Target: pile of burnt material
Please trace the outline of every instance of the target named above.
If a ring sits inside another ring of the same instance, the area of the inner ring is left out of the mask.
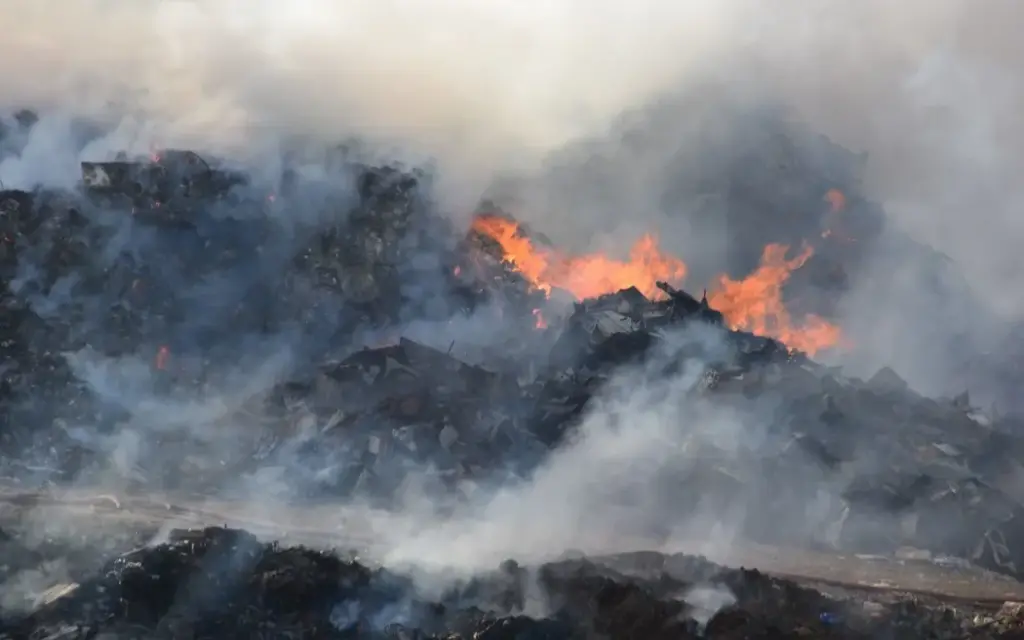
[[[116,397],[96,398],[68,364],[78,355],[140,360],[158,389],[185,386],[200,390],[221,369],[286,349],[299,358],[350,349],[361,333],[414,318],[444,318],[480,303],[490,294],[456,279],[452,266],[459,239],[441,216],[433,215],[420,173],[347,165],[335,184],[311,186],[294,177],[282,180],[279,192],[268,193],[246,183],[242,177],[188,152],[168,152],[143,162],[83,163],[83,187],[75,192],[0,191],[0,346],[3,362],[0,380],[0,448],[10,453],[53,448],[40,426],[59,423],[103,429],[125,419],[132,410]],[[44,463],[68,470],[75,468],[73,457]]]
[[[308,183],[289,173],[267,192],[217,162],[186,152],[167,152],[140,162],[85,163],[79,191],[0,192],[0,369],[0,474],[27,484],[37,479],[87,481],[91,473],[123,472],[137,489],[209,492],[231,479],[267,486],[275,473],[291,493],[318,499],[366,498],[386,503],[410,490],[471,498],[490,485],[527,480],[552,449],[565,445],[618,378],[664,386],[663,401],[678,403],[667,451],[676,470],[661,488],[687,486],[686,496],[664,508],[682,518],[701,495],[746,507],[740,530],[752,538],[804,542],[852,551],[890,554],[902,549],[940,561],[971,560],[1013,575],[1024,575],[1023,470],[1015,460],[1024,443],[1015,424],[992,423],[963,398],[936,400],[920,397],[888,369],[864,382],[818,365],[773,340],[727,329],[707,301],[662,283],[657,301],[631,289],[578,303],[564,320],[552,315],[538,328],[546,300],[479,238],[457,235],[429,203],[429,175],[346,164],[336,184]],[[461,361],[458,347],[394,339],[387,347],[359,349],[367,340],[416,319],[446,322],[468,310],[498,308],[504,320],[522,329],[497,358]],[[317,365],[285,373],[289,381],[228,408],[217,421],[183,411],[217,381],[217,363],[258,364],[282,346]],[[739,445],[727,446],[697,429],[703,406],[723,406],[757,424]],[[128,372],[168,395],[146,403],[119,379],[97,375],[89,354],[141,365]],[[146,429],[156,419],[180,421],[164,431]],[[828,181],[818,181],[807,192],[821,192]],[[780,523],[776,513],[800,514]],[[550,349],[524,349],[533,340]]]
[[[546,638],[898,638],[1011,638],[1021,631],[1020,607],[943,606],[933,601],[882,597],[852,590],[839,598],[755,571],[723,569],[696,557],[651,555],[644,570],[620,571],[601,560],[573,559],[527,568],[509,560],[494,570],[438,588],[436,581],[430,597],[407,575],[306,548],[264,544],[245,531],[213,528],[173,531],[168,542],[119,555],[82,581],[58,586],[20,608],[8,608],[0,621],[0,636],[14,640],[70,638],[478,638],[497,639]]]
[[[681,518],[712,495],[724,505],[741,505],[746,515],[738,525],[746,536],[767,542],[797,542],[862,553],[912,553],[940,562],[974,562],[1018,577],[1024,570],[1024,532],[1015,451],[1023,445],[1011,424],[992,423],[963,397],[936,401],[917,395],[889,369],[864,382],[819,365],[774,340],[724,328],[720,315],[703,300],[662,283],[662,299],[651,300],[633,288],[577,304],[568,317],[534,333],[554,340],[548,357],[528,364],[517,358],[469,365],[447,351],[404,339],[383,347],[357,350],[275,388],[226,422],[197,429],[199,438],[182,429],[132,440],[138,458],[128,477],[137,488],[205,493],[239,479],[246,487],[282,485],[293,499],[367,499],[386,505],[409,490],[458,500],[478,497],[494,486],[527,480],[552,449],[566,443],[610,384],[623,375],[655,385],[667,382],[680,405],[671,440],[674,473],[663,482],[688,487],[686,498],[664,506]],[[8,429],[22,455],[6,459],[11,474],[23,480],[35,471],[27,463],[83,480],[93,468],[104,474],[119,454],[118,439],[89,439],[65,413],[51,429]],[[459,253],[460,279],[469,271],[497,274],[499,287],[478,276],[466,281],[467,301],[498,295],[532,327],[533,292],[501,265],[478,253]],[[30,361],[30,373],[53,387],[27,386],[29,399],[53,398],[52,407],[94,410],[77,424],[102,424],[93,404],[65,390],[85,387],[68,372],[56,341],[49,371]],[[725,447],[699,430],[693,403],[718,404],[756,418],[749,445]],[[140,428],[128,407],[108,417],[114,435]],[[158,348],[152,365],[175,375],[179,353],[171,350],[166,364]],[[49,331],[68,318],[29,316]],[[671,381],[690,377],[696,367],[697,379],[675,387]],[[780,523],[776,513],[803,514]]]
[[[554,350],[537,375],[526,382],[485,366],[465,364],[447,353],[406,339],[386,347],[359,351],[339,363],[325,364],[313,378],[279,387],[269,402],[278,418],[240,447],[226,468],[223,456],[207,463],[212,472],[242,476],[277,471],[308,496],[372,497],[386,503],[414,483],[419,491],[425,482],[446,496],[471,497],[491,485],[527,480],[552,449],[573,445],[573,436],[620,379],[635,387],[663,388],[658,404],[674,409],[659,419],[669,420],[662,455],[667,456],[664,486],[686,486],[661,512],[683,516],[713,495],[725,513],[736,507],[745,514],[737,524],[747,537],[775,544],[797,544],[892,556],[899,552],[943,564],[971,562],[1011,575],[1024,576],[1024,534],[1017,453],[1024,444],[1014,423],[995,421],[971,406],[968,396],[934,400],[916,394],[888,368],[865,381],[815,363],[774,340],[725,329],[706,303],[666,285],[667,298],[653,302],[632,289],[580,304],[559,329]],[[701,428],[705,414],[723,406],[741,426],[736,442]],[[800,515],[780,523],[776,513]],[[200,479],[198,468],[184,475]]]
[[[935,400],[915,393],[893,370],[883,369],[865,382],[816,363],[773,340],[719,328],[717,315],[701,301],[667,287],[670,297],[660,302],[649,301],[632,289],[578,305],[557,346],[586,344],[585,356],[565,364],[545,380],[531,428],[546,443],[559,443],[574,416],[584,415],[595,393],[626,366],[644,361],[641,371],[630,378],[649,384],[679,376],[681,368],[698,363],[691,383],[669,387],[674,394],[685,393],[672,445],[681,449],[677,465],[687,469],[686,482],[697,494],[715,495],[722,505],[743,505],[745,535],[772,543],[801,542],[863,553],[891,554],[900,551],[940,562],[970,561],[1019,577],[1024,575],[1024,496],[1020,491],[1024,470],[1017,461],[1024,442],[1015,419],[995,420],[972,406],[968,394]],[[699,403],[727,407],[734,414],[751,416],[738,444],[700,431]],[[801,514],[789,524],[771,515],[780,513]],[[678,330],[680,317],[684,327],[704,327],[697,333]]]

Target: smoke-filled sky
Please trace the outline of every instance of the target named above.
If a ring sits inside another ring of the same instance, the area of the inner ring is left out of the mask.
[[[467,211],[496,176],[512,171],[528,175],[544,168],[546,159],[576,139],[602,136],[626,113],[645,109],[709,82],[727,86],[732,100],[754,106],[774,100],[791,106],[816,129],[855,150],[868,152],[869,195],[883,202],[894,224],[953,258],[990,306],[1013,319],[1024,315],[1024,298],[1013,286],[1024,270],[1017,255],[1024,233],[1024,219],[1015,214],[1024,200],[1024,186],[1016,179],[1024,164],[1022,46],[1018,40],[1024,9],[1014,0],[926,0],[844,2],[725,0],[658,1],[566,0],[531,2],[452,0],[192,0],[0,0],[2,107],[34,106],[50,113],[20,160],[0,165],[0,177],[8,187],[38,181],[67,184],[77,177],[78,152],[71,150],[72,129],[59,116],[86,116],[106,122],[110,135],[83,153],[96,158],[116,150],[182,146],[260,160],[299,138],[332,141],[352,136],[373,140],[404,156],[436,158],[442,167],[443,198],[452,211]],[[621,218],[626,231],[638,235],[665,222],[645,180],[652,164],[685,150],[700,121],[650,136],[646,147],[622,162],[616,188],[629,194],[629,211],[600,212],[583,206],[547,207],[543,195],[516,215],[541,225],[554,239],[590,239],[596,216]],[[685,238],[685,228],[667,248],[717,247],[711,239]],[[889,354],[907,330],[895,321],[878,350]],[[865,278],[891,277],[888,264]]]

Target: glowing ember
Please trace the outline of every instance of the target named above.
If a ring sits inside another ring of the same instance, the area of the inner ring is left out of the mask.
[[[838,327],[817,316],[811,315],[796,324],[782,303],[782,287],[794,270],[802,266],[813,255],[813,250],[808,246],[794,258],[786,260],[787,246],[772,244],[765,247],[759,268],[743,280],[733,280],[724,275],[719,277],[718,287],[709,297],[709,305],[722,313],[732,328],[778,339],[789,347],[811,354],[838,344],[842,333]]]
[[[495,240],[502,248],[505,260],[512,264],[531,284],[548,293],[554,287],[568,291],[579,299],[591,298],[633,286],[649,297],[659,298],[664,295],[656,286],[657,281],[666,281],[675,284],[681,283],[687,272],[686,266],[681,260],[661,253],[654,236],[646,235],[633,246],[628,261],[616,260],[600,254],[569,256],[548,248],[537,247],[527,238],[523,236],[515,223],[498,217],[481,216],[475,219],[472,226],[474,230]]]
[[[841,225],[841,214],[847,209],[847,199],[843,192],[834,188],[827,191],[823,198],[829,204],[828,226],[821,234],[821,238],[842,242],[856,242],[855,238],[845,236],[836,232],[835,227]]]
[[[170,356],[170,349],[166,346],[160,346],[156,354],[154,361],[155,368],[159,370],[165,370]]]
[[[830,209],[832,213],[838,213],[844,210],[846,207],[847,202],[846,197],[840,190],[834,188],[827,191],[824,197],[825,201],[828,202]]]
[[[536,329],[546,329],[548,325],[540,309],[534,309],[532,313],[535,318],[535,322],[534,325]]]

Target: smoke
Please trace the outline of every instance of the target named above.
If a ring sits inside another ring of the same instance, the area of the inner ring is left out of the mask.
[[[1012,284],[1023,274],[1017,253],[1024,229],[1016,214],[1024,198],[1017,176],[1024,167],[1024,140],[1017,117],[1024,105],[1017,4],[1009,0],[828,3],[794,0],[770,4],[746,0],[515,3],[509,2],[358,0],[297,0],[293,2],[110,0],[1,0],[0,78],[5,82],[0,108],[37,108],[42,118],[26,135],[6,137],[0,150],[0,178],[6,187],[73,186],[80,162],[175,147],[223,156],[269,176],[296,151],[356,138],[377,156],[438,164],[437,206],[455,217],[466,214],[486,192],[514,200],[516,215],[570,248],[623,250],[644,232],[660,230],[663,247],[686,258],[694,283],[740,267],[726,255],[742,231],[725,225],[718,214],[734,204],[695,178],[724,168],[741,178],[778,159],[757,157],[754,170],[732,162],[786,127],[775,106],[793,107],[793,117],[867,157],[865,195],[885,205],[885,236],[869,248],[840,309],[856,350],[844,362],[865,370],[891,363],[920,388],[944,391],[955,378],[952,339],[967,335],[969,351],[990,345],[998,319],[1020,320],[1024,302]],[[690,504],[681,523],[670,486],[696,467],[681,449],[684,432],[733,455],[768,449],[755,419],[739,410],[685,405],[673,396],[695,384],[695,370],[659,385],[638,385],[632,375],[589,416],[578,442],[550,458],[527,485],[507,488],[447,522],[434,523],[414,509],[404,524],[393,521],[389,559],[485,568],[509,555],[539,559],[571,547],[597,551],[636,542],[647,547],[734,530],[750,512],[751,498]],[[220,415],[218,406],[152,397],[136,361],[96,362],[83,353],[76,358],[91,387],[142,409],[148,424],[199,434]],[[292,354],[262,345],[252,359],[271,362],[263,368],[239,365],[256,376],[224,381],[217,401],[237,405],[257,391],[243,383],[269,385]],[[932,274],[926,253],[912,239],[945,254],[973,294],[991,317],[979,319],[969,303],[942,301],[961,286],[953,276],[933,293],[922,290]],[[486,344],[486,320],[455,326],[412,325],[417,337],[441,347],[461,335]],[[135,425],[113,435],[114,466],[128,469],[143,456]],[[217,301],[235,280],[195,292],[191,308]],[[74,281],[38,302],[56,314]],[[256,282],[264,272],[246,267],[237,278]],[[754,189],[755,196],[789,187],[770,183]],[[299,242],[286,237],[281,257]]]
[[[703,631],[712,618],[721,610],[732,605],[736,602],[736,597],[726,588],[719,585],[699,586],[689,589],[681,598],[691,606],[689,614],[698,624],[699,633]]]
[[[813,512],[819,506],[801,496],[789,503],[790,518],[761,510],[764,464],[784,448],[785,439],[770,433],[764,420],[768,406],[761,401],[750,406],[731,406],[704,400],[698,391],[709,362],[728,362],[733,355],[719,328],[697,325],[667,337],[666,345],[643,368],[620,371],[591,406],[572,441],[552,452],[526,481],[509,484],[456,511],[439,517],[409,510],[386,516],[365,516],[375,527],[383,562],[390,566],[409,564],[439,570],[483,571],[511,556],[523,562],[549,561],[569,550],[592,554],[644,549],[687,550],[729,561],[735,537],[758,521],[771,522],[764,531],[779,540],[825,540],[828,514]],[[826,485],[824,476],[814,476],[811,462],[790,459],[790,472],[837,496],[841,485]],[[721,469],[747,468],[750,474],[736,478]],[[681,354],[699,345],[702,356],[682,358]],[[680,364],[677,374],[665,377],[666,364]]]
[[[55,154],[74,134],[67,117],[86,117],[107,126],[107,135],[89,151],[147,150],[157,145],[266,155],[292,136],[337,139],[356,136],[450,161],[453,187],[482,186],[504,169],[538,167],[537,161],[572,139],[601,132],[625,112],[651,104],[661,96],[711,78],[726,81],[741,102],[782,101],[826,134],[872,155],[867,171],[897,220],[965,264],[976,282],[1007,270],[1007,252],[989,250],[1000,235],[967,222],[966,208],[1019,235],[1013,218],[1021,136],[1014,116],[1021,108],[1017,6],[1009,0],[998,0],[980,7],[962,0],[820,4],[794,0],[768,7],[748,0],[676,4],[561,1],[538,6],[507,2],[341,2],[309,0],[288,5],[221,0],[167,2],[6,0],[1,25],[9,36],[0,49],[6,106],[36,106],[52,115],[31,139],[19,167],[7,165],[0,176],[7,182],[55,178]],[[647,145],[682,152],[687,137],[672,133]],[[546,211],[566,220],[587,219],[583,211]],[[650,167],[644,165],[622,179],[637,182]],[[655,161],[657,150],[642,148],[642,154]],[[1003,295],[1001,308],[1017,308]],[[643,210],[642,196],[629,213]]]
[[[518,175],[522,218],[535,221],[554,238],[599,248],[657,226],[672,236],[670,246],[699,264],[712,263],[736,235],[707,220],[708,194],[688,194],[665,203],[665,186],[774,124],[750,118],[752,108],[774,104],[788,105],[814,129],[867,154],[868,195],[884,203],[891,224],[949,256],[984,301],[1002,316],[1019,317],[1023,302],[1009,287],[1020,271],[1014,251],[1024,231],[1018,219],[1022,138],[1016,115],[1024,104],[1019,71],[1018,12],[1012,0],[977,5],[961,0],[821,4],[796,0],[770,6],[748,0],[678,3],[558,2],[526,7],[518,3],[305,1],[288,5],[221,0],[167,2],[7,0],[0,24],[9,36],[0,47],[5,105],[39,107],[45,114],[17,158],[0,162],[0,177],[8,187],[43,182],[69,184],[77,177],[77,159],[180,146],[267,162],[301,142],[361,138],[383,155],[439,161],[443,207],[464,213],[499,176]],[[573,180],[540,180],[553,161],[574,165]],[[923,343],[896,355],[921,378],[932,367],[914,366]],[[627,140],[607,131],[629,113],[634,132]],[[903,327],[884,345],[863,347],[879,356],[910,333]],[[82,148],[82,118],[104,131]],[[603,149],[585,146],[566,155],[566,144],[583,139],[604,140]],[[888,292],[906,311],[913,292]]]
[[[615,3],[563,2],[528,8],[509,2],[481,6],[460,0],[439,3],[302,1],[285,8],[275,4],[214,0],[203,2],[126,2],[91,0],[68,7],[56,2],[6,1],[2,25],[12,36],[3,46],[4,101],[11,106],[32,105],[63,116],[86,117],[104,123],[110,132],[89,151],[93,153],[175,146],[246,155],[262,155],[295,138],[372,140],[410,157],[424,154],[444,160],[455,191],[491,178],[493,172],[521,159],[533,159],[577,135],[603,125],[621,111],[669,86],[704,52],[726,43],[719,33],[730,13],[708,2],[669,8],[648,2],[645,11]],[[43,148],[51,151],[69,137],[68,126],[54,125],[29,142],[31,168],[5,168],[4,180],[50,178],[40,161]]]

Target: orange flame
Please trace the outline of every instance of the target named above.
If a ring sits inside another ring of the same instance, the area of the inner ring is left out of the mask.
[[[838,327],[815,315],[808,315],[801,323],[794,323],[782,302],[782,287],[794,270],[802,267],[813,254],[813,249],[806,245],[802,252],[794,258],[787,260],[788,247],[780,244],[770,244],[764,248],[760,266],[751,274],[742,280],[733,280],[724,275],[719,277],[718,287],[709,298],[709,305],[722,313],[731,328],[778,339],[790,348],[800,350],[812,355],[823,349],[837,345],[841,338],[841,331]]]
[[[579,299],[591,298],[634,286],[648,297],[659,298],[665,294],[655,286],[658,280],[680,285],[687,272],[686,264],[677,258],[660,253],[654,236],[646,235],[633,246],[628,262],[614,260],[601,254],[566,256],[553,249],[537,247],[523,235],[515,222],[493,216],[480,216],[473,221],[472,229],[500,243],[503,258],[534,286],[546,292],[556,287],[566,290]],[[797,349],[812,355],[820,350],[840,344],[842,330],[818,316],[811,315],[795,324],[782,302],[782,288],[794,270],[804,265],[814,252],[808,245],[796,258],[786,260],[788,246],[773,244],[765,247],[759,268],[743,280],[733,280],[723,275],[709,298],[709,305],[722,313],[731,328],[778,339],[792,349]],[[538,328],[546,325],[538,310],[534,310]]]
[[[660,297],[664,295],[656,285],[659,280],[679,284],[685,277],[688,268],[681,260],[661,253],[653,236],[645,235],[632,247],[628,261],[616,260],[600,254],[566,256],[552,249],[537,247],[521,233],[517,224],[499,217],[481,216],[475,219],[472,226],[474,230],[495,240],[502,248],[505,260],[513,265],[519,273],[537,288],[549,293],[554,286],[567,291],[579,299],[591,298],[633,286],[649,297]]]

